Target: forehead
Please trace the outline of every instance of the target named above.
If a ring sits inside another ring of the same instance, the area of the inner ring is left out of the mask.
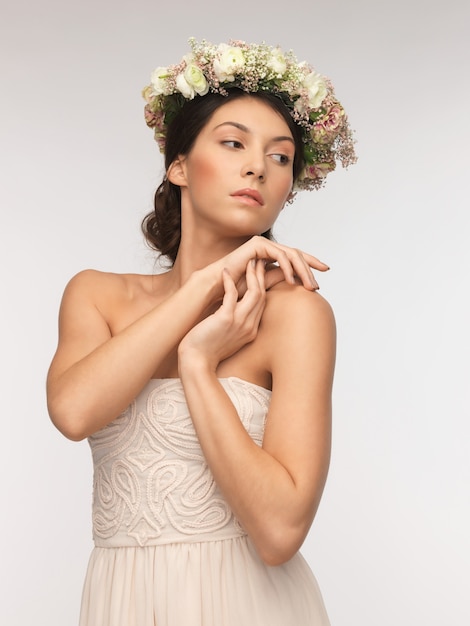
[[[250,132],[257,132],[257,131],[274,135],[283,135],[293,137],[289,127],[282,115],[266,102],[258,98],[247,96],[234,99],[227,102],[220,106],[213,114],[208,122],[207,126],[210,131],[227,122],[234,122],[246,126]]]

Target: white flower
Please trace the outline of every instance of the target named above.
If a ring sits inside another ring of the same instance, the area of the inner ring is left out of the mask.
[[[302,86],[307,90],[308,98],[310,107],[315,109],[319,107],[327,94],[327,87],[321,75],[316,72],[311,72],[304,78]]]
[[[176,80],[176,86],[178,90],[185,98],[190,100],[194,98],[196,93],[194,88],[188,82],[185,77],[184,73],[177,75]]]
[[[169,75],[168,68],[164,67],[158,67],[152,72],[151,77],[151,84],[154,95],[169,95],[169,93],[167,85],[166,80]]]
[[[213,66],[214,71],[217,78],[220,82],[229,82],[234,81],[236,73],[240,71],[245,65],[245,61],[243,52],[240,48],[227,45],[228,44],[220,44],[218,47],[218,56],[214,59]]]
[[[202,96],[207,94],[209,90],[209,86],[207,81],[202,71],[197,65],[193,64],[188,64],[186,68],[184,73],[184,77],[190,87],[194,89],[196,93]]]
[[[274,48],[272,51],[272,55],[267,63],[267,67],[275,74],[277,78],[281,78],[285,71],[287,66],[285,58],[283,52],[278,48]]]
[[[295,101],[294,108],[300,115],[304,115],[309,109],[309,104],[308,100],[306,96],[303,95],[300,97]]]

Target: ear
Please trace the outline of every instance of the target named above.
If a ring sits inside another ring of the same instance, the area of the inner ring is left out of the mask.
[[[187,186],[186,173],[185,164],[185,160],[183,156],[180,156],[172,162],[169,167],[166,175],[168,180],[175,185],[181,187]]]
[[[297,192],[292,190],[289,194],[285,202],[283,209],[285,206],[286,205],[288,205],[292,203],[297,193]]]

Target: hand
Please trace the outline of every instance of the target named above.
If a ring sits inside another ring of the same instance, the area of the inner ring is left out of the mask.
[[[220,362],[235,353],[246,344],[254,340],[257,334],[266,299],[265,268],[265,263],[261,260],[250,259],[245,271],[246,289],[243,297],[239,299],[238,289],[228,269],[224,267],[223,274],[224,295],[220,308],[195,326],[181,341],[178,352],[180,369],[187,365],[189,361],[198,365],[203,361],[214,372]]]
[[[254,236],[249,240],[231,253],[208,266],[207,270],[215,270],[219,277],[225,267],[228,271],[237,287],[239,296],[243,296],[246,288],[245,277],[245,270],[250,259],[263,260],[267,265],[267,269],[264,288],[269,289],[279,282],[285,280],[291,284],[300,281],[306,289],[315,290],[319,288],[310,268],[325,271],[329,269],[327,265],[308,253],[274,242],[262,236]]]

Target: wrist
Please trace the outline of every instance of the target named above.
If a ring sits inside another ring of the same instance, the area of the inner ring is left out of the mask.
[[[218,271],[210,265],[202,269],[194,271],[189,279],[195,288],[201,293],[205,293],[205,303],[208,308],[216,302],[221,300],[224,292],[221,272]]]
[[[179,375],[182,381],[191,379],[195,379],[199,377],[210,376],[216,374],[217,364],[216,362],[212,363],[206,354],[203,353],[194,347],[186,345],[183,339],[178,349],[178,365]]]

